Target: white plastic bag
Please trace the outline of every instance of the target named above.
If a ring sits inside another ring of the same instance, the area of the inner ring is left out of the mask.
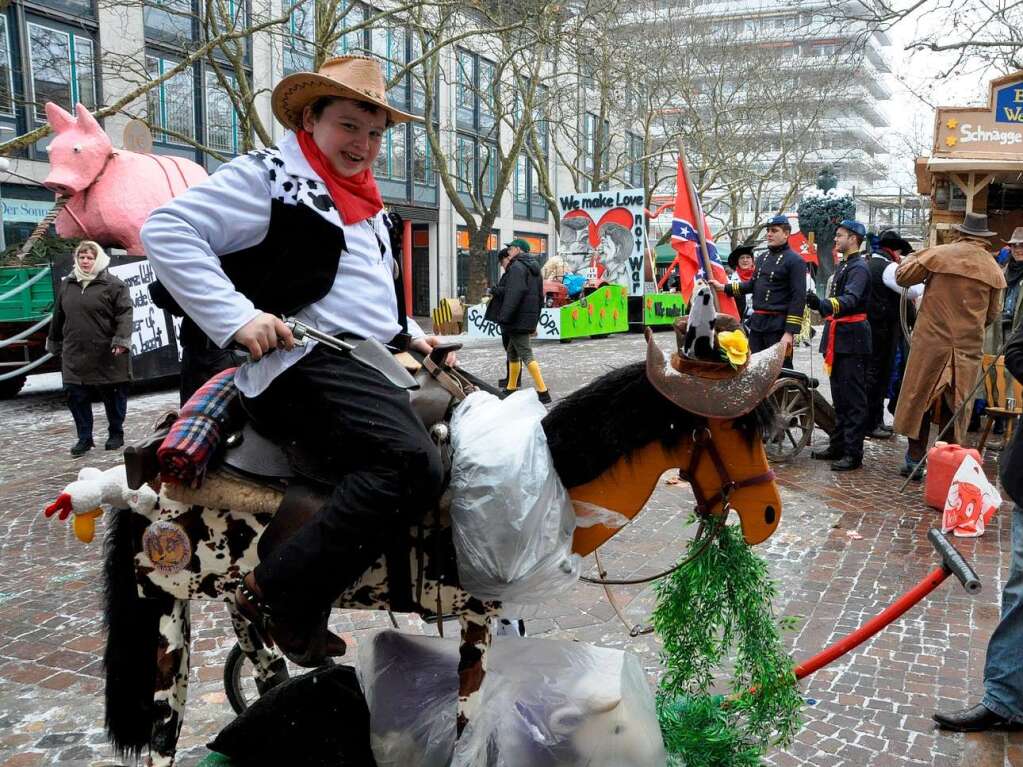
[[[535,639],[496,638],[491,648],[478,712],[456,744],[458,641],[383,631],[358,647],[358,674],[369,705],[373,751],[378,767],[641,767],[664,767],[666,759],[653,696],[638,659],[624,651],[571,642]]]
[[[532,390],[521,390],[502,400],[486,392],[473,392],[456,410],[451,422],[453,457],[450,487],[452,527],[461,585],[479,599],[531,604],[545,601],[573,587],[579,576],[582,560],[570,551],[576,520],[567,492],[556,473],[540,420],[547,414]]]
[[[977,537],[983,534],[987,523],[1000,506],[1002,501],[1000,494],[987,478],[977,460],[968,454],[963,460],[953,478],[944,507],[942,521],[942,532],[954,531],[955,537]]]

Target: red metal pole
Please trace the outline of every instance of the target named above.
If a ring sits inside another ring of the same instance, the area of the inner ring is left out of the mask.
[[[801,664],[795,670],[796,679],[801,679],[813,673],[853,649],[896,620],[941,584],[952,573],[944,567],[939,567],[926,576],[911,590],[905,594],[880,614],[859,628],[820,653]]]
[[[412,302],[412,222],[406,219],[403,223],[403,236],[402,269],[404,277],[404,287],[405,311],[406,315],[411,316],[413,311]]]

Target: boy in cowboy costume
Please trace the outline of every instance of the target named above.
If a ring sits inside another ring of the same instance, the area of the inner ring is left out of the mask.
[[[399,296],[399,263],[390,246],[389,222],[371,169],[387,128],[415,118],[389,106],[382,71],[375,58],[344,56],[326,61],[318,72],[299,72],[284,78],[273,91],[272,104],[275,117],[290,130],[278,145],[237,158],[151,215],[141,234],[156,275],[191,318],[221,348],[237,343],[249,350],[252,361],[239,369],[235,380],[246,408],[263,424],[291,438],[315,432],[344,476],[328,502],[312,519],[247,576],[236,598],[239,609],[295,662],[312,666],[344,651],[344,642],[325,629],[331,604],[382,553],[386,540],[408,524],[410,517],[432,507],[442,488],[442,468],[438,453],[410,405],[408,393],[390,384],[380,373],[319,344],[298,347],[279,315],[288,314],[324,332],[402,345],[427,353],[439,343],[406,317]]]

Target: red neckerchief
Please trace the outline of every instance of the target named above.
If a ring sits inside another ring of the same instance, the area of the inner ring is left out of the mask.
[[[749,281],[754,275],[755,267],[750,267],[746,268],[741,268],[737,269],[737,273],[741,281]]]
[[[316,144],[311,134],[301,129],[296,133],[302,152],[312,168],[323,181],[340,214],[342,221],[345,225],[353,225],[373,216],[382,209],[383,205],[379,190],[371,169],[367,169],[353,176],[346,177],[339,174],[333,165]]]

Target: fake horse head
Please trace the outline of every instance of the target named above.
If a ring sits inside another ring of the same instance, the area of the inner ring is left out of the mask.
[[[754,355],[737,370],[725,370],[719,365],[708,367],[682,360],[676,355],[669,361],[647,331],[647,361],[624,367],[608,374],[562,401],[543,421],[557,472],[568,489],[580,517],[595,511],[602,523],[578,526],[574,539],[574,551],[582,556],[590,553],[621,529],[599,515],[606,510],[622,524],[642,510],[664,472],[675,468],[691,485],[701,516],[722,516],[733,510],[738,514],[745,540],[752,545],[765,541],[776,529],[781,517],[781,502],[761,439],[763,426],[770,417],[763,399],[782,367],[785,349],[778,345]]]

